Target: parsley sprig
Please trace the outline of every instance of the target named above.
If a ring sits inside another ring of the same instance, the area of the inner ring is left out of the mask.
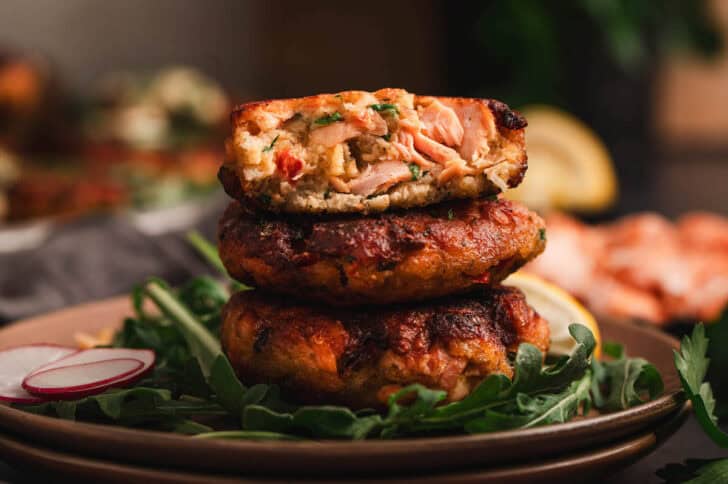
[[[313,122],[317,125],[325,126],[343,120],[343,116],[338,112],[333,113],[319,118]]]
[[[398,115],[399,111],[396,105],[388,103],[381,103],[377,104],[373,104],[368,107],[378,112],[386,114]]]
[[[718,420],[715,414],[716,403],[711,385],[705,379],[710,361],[707,355],[709,341],[705,333],[705,328],[701,323],[694,328],[691,336],[684,336],[681,342],[680,350],[674,352],[674,360],[682,385],[687,397],[691,400],[696,418],[707,435],[720,447],[728,448],[728,435],[717,426]]]

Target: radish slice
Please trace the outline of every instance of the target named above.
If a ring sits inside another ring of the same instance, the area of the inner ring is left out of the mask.
[[[135,375],[139,375],[139,370],[145,365],[140,360],[125,358],[123,359],[109,359],[53,368],[35,372],[23,381],[23,388],[32,393],[55,398],[74,398],[98,392],[111,386],[126,382]]]
[[[33,404],[42,402],[44,399],[32,395],[22,388],[22,382],[27,375],[41,366],[78,352],[78,349],[50,344],[34,344],[15,347],[0,351],[0,401],[15,403]]]
[[[23,380],[22,387],[32,394],[49,399],[71,399],[102,392],[108,388],[124,386],[144,376],[154,366],[155,354],[152,350],[142,349],[110,348],[93,348],[74,353],[36,369]],[[132,369],[129,361],[136,363]]]
[[[144,349],[110,348],[92,348],[79,351],[72,354],[44,365],[34,370],[28,377],[32,376],[32,374],[51,369],[100,361],[115,359],[133,359],[141,361],[146,366],[154,365],[155,355],[152,350]]]

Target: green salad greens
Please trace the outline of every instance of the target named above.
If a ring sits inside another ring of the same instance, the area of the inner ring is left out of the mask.
[[[135,316],[125,320],[112,345],[117,347],[154,349],[158,358],[154,371],[131,388],[110,390],[102,394],[77,400],[18,406],[28,411],[65,418],[166,430],[206,438],[275,439],[358,439],[487,432],[565,422],[593,407],[607,411],[623,409],[653,399],[663,391],[662,379],[655,367],[640,358],[627,358],[618,345],[608,345],[612,360],[602,362],[592,358],[596,343],[590,331],[582,325],[570,325],[569,330],[576,343],[569,355],[544,357],[535,346],[523,343],[513,357],[514,379],[496,373],[487,377],[464,400],[443,404],[447,393],[414,383],[391,395],[384,413],[371,409],[357,410],[331,405],[298,405],[283,398],[277,385],[259,384],[247,386],[239,381],[221,348],[218,336],[222,307],[232,291],[248,288],[204,276],[195,278],[181,288],[172,288],[160,279],[151,279],[133,291],[132,298]],[[191,235],[192,244],[216,267],[222,270],[214,248],[202,237]]]
[[[725,369],[726,358],[723,346],[728,328],[728,309],[718,320],[710,324],[707,329],[701,324],[695,326],[691,335],[683,337],[679,350],[674,353],[675,364],[685,393],[692,403],[695,417],[707,436],[720,448],[728,448],[728,434],[720,428],[716,411],[716,401],[710,380],[718,384],[725,384],[725,377],[720,370]],[[728,459],[687,459],[684,464],[669,464],[657,471],[657,475],[670,484],[683,483],[702,484],[728,482]],[[711,360],[707,355],[713,355],[718,362],[717,371],[713,371],[713,378],[708,379]],[[714,344],[710,344],[712,338]]]

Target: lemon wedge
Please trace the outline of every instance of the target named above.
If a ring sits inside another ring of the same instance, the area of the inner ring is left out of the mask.
[[[532,307],[549,323],[551,339],[550,352],[557,354],[568,354],[574,346],[575,342],[568,331],[568,326],[575,323],[581,324],[590,329],[596,341],[595,356],[600,356],[601,336],[595,317],[574,298],[562,289],[536,276],[527,273],[517,272],[505,279],[502,284],[519,288],[525,295],[528,304]]]
[[[507,192],[505,197],[521,201],[535,210],[560,209],[594,212],[608,208],[617,197],[617,183],[612,160],[604,144],[592,130],[574,116],[552,107],[544,106],[527,106],[522,111],[528,122],[526,130],[526,147],[528,155],[528,174],[519,186]]]

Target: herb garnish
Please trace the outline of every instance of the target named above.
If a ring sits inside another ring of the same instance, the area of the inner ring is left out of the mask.
[[[452,209],[448,209],[447,216],[448,220],[453,220],[454,216],[454,213]]]
[[[272,150],[280,135],[276,135],[269,145],[261,150],[264,152],[268,152]]]
[[[315,124],[325,126],[343,120],[343,116],[338,112],[333,113],[319,118],[314,121]]]
[[[396,105],[388,103],[383,103],[379,104],[373,104],[368,107],[378,112],[388,114],[398,115],[399,111]]]
[[[728,435],[719,428],[717,424],[718,420],[714,413],[716,403],[710,383],[704,381],[710,361],[707,357],[708,344],[709,340],[705,335],[705,328],[702,324],[698,324],[694,328],[691,336],[684,336],[681,342],[680,351],[674,351],[674,361],[684,390],[687,396],[691,400],[696,418],[708,436],[718,445],[724,448],[728,447]]]
[[[711,353],[720,366],[717,372],[711,372],[713,378],[720,377],[725,363],[724,354],[724,341],[721,337],[728,328],[728,308],[717,321],[710,323],[707,329],[710,339],[706,335],[706,329],[701,323],[695,326],[690,336],[684,336],[680,345],[680,350],[674,352],[674,361],[685,393],[691,401],[695,417],[707,435],[720,447],[728,448],[728,435],[719,428],[716,413],[716,402],[711,384],[706,379],[710,365],[710,359],[706,356]],[[658,470],[656,474],[669,483],[689,482],[699,484],[709,484],[728,481],[728,459],[689,459],[683,464],[669,464]]]
[[[546,229],[544,228],[540,228],[539,231],[539,240],[542,241],[546,241]]]
[[[391,139],[391,133],[385,133],[387,134],[380,136],[386,141],[390,141]]]
[[[415,181],[419,179],[421,175],[420,167],[416,164],[415,163],[411,163],[407,165],[412,176],[412,181]]]

